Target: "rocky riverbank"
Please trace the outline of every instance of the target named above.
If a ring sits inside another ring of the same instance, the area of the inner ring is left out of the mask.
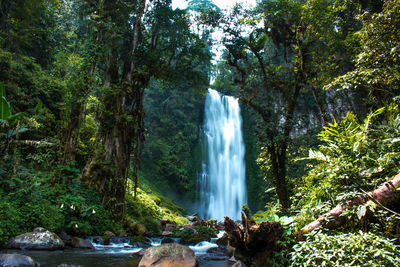
[[[142,226],[134,226],[143,229],[143,236],[130,236],[125,233],[117,235],[107,230],[102,236],[77,237],[71,236],[64,232],[52,233],[42,228],[35,228],[32,232],[19,235],[10,239],[8,243],[8,250],[0,253],[0,266],[34,266],[38,264],[42,266],[131,266],[152,266],[156,261],[160,267],[167,266],[185,267],[196,266],[244,266],[243,261],[250,267],[254,262],[254,254],[259,256],[261,252],[266,255],[280,237],[282,228],[275,221],[258,225],[244,217],[242,224],[236,224],[226,216],[225,225],[212,220],[208,221],[198,220],[196,216],[188,216],[189,222],[184,225],[178,225],[170,221],[162,220],[162,234],[157,236],[150,235]],[[273,232],[274,227],[260,227],[264,225],[275,225],[279,231]],[[274,238],[268,241],[262,239],[272,234]],[[249,248],[256,243],[258,247],[249,252]],[[252,255],[246,259],[245,255]],[[268,244],[263,247],[259,247],[263,244]],[[222,230],[226,228],[227,234]],[[21,254],[16,248],[22,250]],[[241,260],[237,261],[235,257]]]

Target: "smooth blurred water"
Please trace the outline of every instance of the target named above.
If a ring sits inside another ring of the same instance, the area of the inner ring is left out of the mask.
[[[189,247],[195,252],[196,256],[203,254],[206,254],[209,249],[212,248],[216,248],[219,246],[216,244],[211,242],[205,241],[203,241],[195,245]]]
[[[138,266],[141,257],[133,257],[132,255],[138,249],[133,249],[128,252],[126,249],[117,249],[112,249],[89,250],[79,249],[71,249],[52,251],[30,251],[26,250],[22,251],[18,250],[8,250],[0,252],[2,253],[12,253],[26,255],[31,257],[38,263],[40,267],[56,267],[61,264],[76,265],[83,267],[119,267]]]
[[[74,265],[84,267],[133,267],[138,266],[141,257],[133,254],[143,249],[134,244],[126,243],[112,243],[108,245],[104,245],[93,242],[93,238],[88,238],[94,246],[96,250],[82,249],[69,249],[53,251],[15,250],[0,250],[0,253],[20,254],[30,256],[38,263],[40,267],[54,267],[63,264]],[[214,256],[206,251],[211,248],[215,248],[219,246],[212,242],[204,241],[192,246],[188,246],[195,252],[200,267],[225,267],[230,266],[228,263],[228,257],[224,260],[215,260],[206,257]],[[153,237],[148,239],[151,246],[157,246],[161,245],[162,237]],[[175,238],[175,241],[179,242],[179,238]]]
[[[242,121],[238,99],[230,96],[226,96],[219,94],[216,90],[209,89],[206,99],[205,104],[204,139],[205,138],[207,152],[203,160],[202,171],[199,178],[201,197],[201,201],[199,205],[199,212],[201,217],[208,219],[212,218],[220,221],[224,221],[224,216],[228,216],[235,220],[240,219],[241,206],[247,201],[245,177],[245,160],[244,162],[245,148],[242,133]]]

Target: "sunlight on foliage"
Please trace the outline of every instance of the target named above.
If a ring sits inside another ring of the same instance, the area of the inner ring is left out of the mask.
[[[398,250],[392,241],[375,234],[360,231],[357,233],[344,233],[328,234],[320,232],[308,236],[306,241],[301,241],[293,247],[294,250],[291,254],[291,262],[290,266],[398,266],[400,263],[400,257],[398,257]]]

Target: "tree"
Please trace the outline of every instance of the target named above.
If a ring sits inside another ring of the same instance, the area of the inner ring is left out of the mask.
[[[95,154],[88,161],[83,171],[82,177],[92,186],[103,195],[103,201],[108,207],[113,209],[115,217],[120,217],[124,212],[124,198],[130,162],[130,155],[133,154],[133,178],[136,190],[141,160],[141,155],[144,139],[144,114],[143,101],[144,91],[148,86],[152,77],[162,79],[173,80],[179,77],[199,76],[196,68],[202,58],[208,57],[208,52],[204,50],[205,44],[190,32],[189,21],[185,11],[179,10],[171,10],[169,1],[155,1],[151,3],[149,10],[145,14],[146,0],[127,1],[100,1],[96,3],[85,1],[84,9],[90,17],[90,29],[92,41],[97,49],[94,62],[101,78],[101,89],[98,93],[100,102],[97,114],[98,129],[96,139],[97,144]]]
[[[22,55],[29,56],[36,58],[38,62],[41,66],[49,66],[52,61],[56,45],[59,40],[56,29],[56,15],[61,4],[61,0],[33,0],[29,1],[23,0],[2,0],[0,4],[0,44],[3,49]]]
[[[365,92],[368,94],[364,96],[364,105],[369,109],[379,107],[386,104],[400,94],[400,69],[398,63],[399,59],[400,39],[398,28],[400,24],[400,5],[398,1],[385,1],[383,9],[381,13],[374,14],[366,13],[360,17],[363,24],[363,26],[360,32],[362,37],[362,45],[361,50],[356,59],[356,69],[348,72],[344,75],[337,77],[332,83],[327,86],[328,89],[332,88],[340,91],[345,90],[352,90],[356,92]]]
[[[286,0],[284,1],[262,1],[255,10],[242,11],[240,6],[236,6],[231,15],[225,19],[224,30],[227,36],[224,42],[228,52],[225,57],[228,64],[236,70],[235,82],[241,84],[240,96],[243,101],[258,113],[262,120],[263,124],[259,137],[264,144],[264,151],[261,155],[260,160],[264,170],[269,172],[279,200],[283,208],[289,208],[289,197],[287,181],[288,157],[287,153],[293,139],[313,128],[318,127],[331,120],[326,101],[327,95],[322,89],[325,84],[332,79],[333,70],[337,69],[341,62],[340,58],[331,58],[332,51],[336,49],[341,42],[333,43],[332,40],[345,39],[347,35],[341,32],[340,27],[337,23],[341,14],[337,11],[346,10],[347,6],[338,8],[329,1],[304,1]]]

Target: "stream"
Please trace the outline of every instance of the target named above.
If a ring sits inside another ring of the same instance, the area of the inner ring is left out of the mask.
[[[143,249],[129,243],[110,243],[110,245],[103,245],[93,242],[93,238],[88,238],[92,243],[96,249],[95,250],[83,249],[69,249],[53,251],[17,250],[6,250],[0,251],[0,253],[20,254],[32,257],[41,267],[52,267],[61,265],[68,266],[95,267],[119,267],[138,266],[141,256],[133,254]],[[230,266],[226,256],[224,260],[212,253],[206,252],[211,248],[219,247],[215,242],[217,238],[213,238],[210,242],[204,241],[192,246],[189,246],[195,253],[197,259],[200,267],[225,267]],[[160,246],[163,239],[162,237],[153,237],[148,239],[151,246]],[[179,242],[179,238],[174,238],[174,242]],[[220,258],[219,260],[215,260],[215,258]]]

